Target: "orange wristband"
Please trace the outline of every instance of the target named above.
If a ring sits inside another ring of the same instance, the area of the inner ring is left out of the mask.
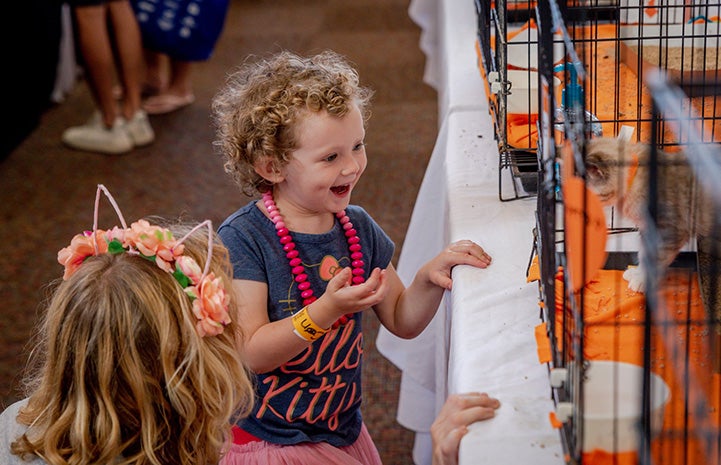
[[[312,320],[308,312],[309,306],[304,307],[298,312],[291,317],[294,329],[294,333],[304,340],[309,342],[313,342],[323,336],[328,330],[320,327]]]

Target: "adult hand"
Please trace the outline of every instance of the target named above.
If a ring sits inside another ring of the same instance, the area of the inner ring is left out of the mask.
[[[473,393],[457,394],[449,396],[431,427],[431,434],[433,445],[433,465],[458,465],[458,453],[461,439],[468,431],[467,426],[474,422],[489,419],[495,416],[495,410],[500,407],[500,403],[497,399],[489,397],[486,393],[471,392]]]

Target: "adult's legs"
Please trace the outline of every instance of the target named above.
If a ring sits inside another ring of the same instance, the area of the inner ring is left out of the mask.
[[[193,62],[185,61],[181,61],[170,59],[170,66],[171,70],[170,79],[166,88],[163,92],[150,97],[144,102],[143,107],[149,114],[159,114],[168,113],[184,107],[194,102],[195,98],[193,93],[192,78]]]
[[[104,153],[116,154],[128,152],[133,148],[151,143],[155,137],[146,113],[140,109],[140,88],[143,70],[142,46],[139,27],[131,6],[128,0],[92,1],[81,0],[72,5],[76,20],[79,45],[84,61],[88,85],[95,99],[99,111],[87,123],[66,129],[62,136],[63,142],[76,149]],[[114,90],[115,80],[119,78],[124,88],[124,95],[119,114]]]
[[[113,36],[117,49],[120,70],[119,77],[124,90],[122,106],[122,114],[129,121],[141,107],[141,100],[142,82],[144,71],[144,61],[141,34],[138,23],[131,5],[128,0],[116,0],[108,2],[111,22],[113,26]]]
[[[192,77],[193,63],[188,61],[171,60],[171,78],[166,93],[182,97],[193,96]]]
[[[146,49],[144,53],[146,67],[145,72],[144,92],[148,96],[164,93],[169,83],[170,70],[169,57],[165,54]]]
[[[115,76],[115,68],[113,52],[107,26],[107,12],[106,5],[93,5],[91,6],[78,6],[74,8],[79,46],[82,55],[84,67],[89,87],[98,107],[104,124],[108,128],[112,127],[116,117],[116,104],[113,94],[113,87]]]

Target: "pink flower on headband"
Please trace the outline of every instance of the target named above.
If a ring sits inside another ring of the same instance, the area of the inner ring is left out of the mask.
[[[185,288],[185,292],[193,299],[193,311],[195,315],[199,320],[196,326],[198,331],[201,336],[209,335],[213,336],[222,333],[224,326],[230,322],[230,318],[227,311],[230,297],[224,289],[222,281],[211,272],[203,278],[199,285],[192,286]]]
[[[206,220],[196,226],[180,240],[176,240],[170,230],[150,224],[147,220],[139,220],[128,227],[114,199],[103,185],[98,185],[96,196],[93,232],[89,231],[74,236],[69,246],[58,251],[58,261],[64,268],[64,280],[69,279],[88,257],[105,253],[116,254],[127,253],[137,255],[153,262],[162,270],[169,273],[180,285],[192,301],[192,311],[198,320],[196,328],[200,336],[222,334],[225,325],[231,322],[228,312],[230,298],[225,289],[222,280],[209,271],[212,255],[213,241],[211,220]],[[183,255],[184,249],[184,242],[193,232],[205,226],[208,230],[208,250],[204,271],[192,257]],[[107,231],[97,229],[98,205],[101,190],[105,194],[115,209],[123,228],[115,227]]]
[[[108,243],[113,242],[111,241],[116,240],[122,244],[125,244],[125,238],[126,230],[115,226],[112,229],[105,232],[105,236]]]
[[[181,256],[176,259],[175,263],[177,268],[194,283],[198,283],[202,277],[203,271],[195,260],[190,257],[186,256]]]
[[[92,235],[92,231],[87,231],[73,237],[69,246],[62,249],[58,252],[58,262],[65,267],[63,279],[67,279],[78,269],[85,259],[96,254],[95,246]],[[106,253],[108,249],[108,245],[104,236],[104,231],[98,230],[95,234],[98,251],[97,253]]]
[[[156,226],[152,226],[145,220],[140,220],[131,224],[130,229],[125,231],[124,244],[133,246],[143,255],[147,257],[154,257],[158,266],[165,271],[172,273],[174,268],[170,265],[182,254],[184,248],[182,244],[176,247],[177,242],[169,230]]]

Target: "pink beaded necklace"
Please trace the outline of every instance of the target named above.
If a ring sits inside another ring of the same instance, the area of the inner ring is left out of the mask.
[[[317,299],[312,289],[297,249],[273,198],[272,192],[265,192],[262,197],[265,206],[271,220],[274,224],[279,241],[286,255],[292,273],[300,291],[304,306],[308,306]],[[348,245],[351,260],[352,274],[352,284],[359,284],[364,282],[364,266],[362,249],[358,235],[345,211],[344,210],[335,214],[344,230]],[[332,326],[334,328],[347,323],[354,315],[350,313],[339,318]]]

